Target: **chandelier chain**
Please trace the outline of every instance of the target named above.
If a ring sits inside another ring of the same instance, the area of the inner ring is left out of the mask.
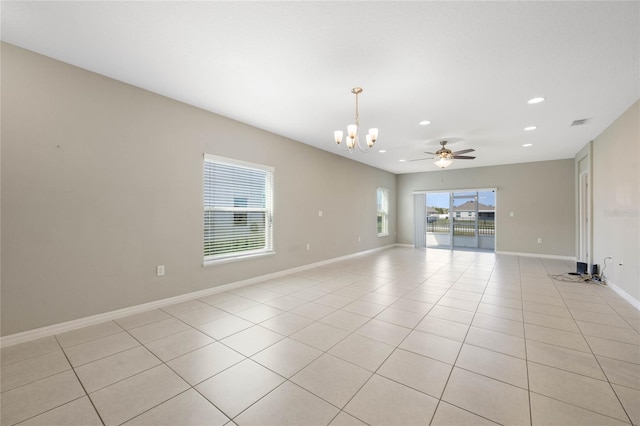
[[[360,91],[354,91],[356,99],[355,105],[356,117],[355,123],[357,127],[359,133],[360,128],[359,119],[359,95]]]

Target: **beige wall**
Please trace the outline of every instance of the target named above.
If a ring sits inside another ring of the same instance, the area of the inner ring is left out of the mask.
[[[413,191],[422,191],[484,188],[496,188],[496,251],[575,257],[574,171],[573,159],[517,164],[500,166],[445,170],[430,172],[399,175],[397,180],[398,206],[398,243],[413,244]],[[537,238],[542,238],[543,244],[537,244]],[[514,213],[513,217],[508,216],[510,212]]]
[[[640,302],[640,173],[639,169],[640,159],[640,101],[637,101],[609,127],[593,141],[593,226],[594,236],[593,241],[594,255],[593,262],[602,265],[604,257],[613,256],[613,262],[608,261],[604,273],[608,280],[619,287],[636,300]]]
[[[2,214],[2,336],[225,284],[395,243],[395,198],[396,179],[394,175],[107,78],[7,44],[2,44]],[[275,167],[274,222],[276,256],[206,267],[202,266],[202,168],[204,152]],[[376,236],[376,188],[380,186],[390,189],[390,237]],[[156,265],[166,265],[166,276],[155,277]]]

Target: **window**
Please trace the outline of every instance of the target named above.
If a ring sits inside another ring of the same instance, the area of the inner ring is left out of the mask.
[[[234,211],[234,226],[240,226],[247,225],[247,221],[248,217],[247,211]],[[234,197],[234,207],[239,207],[244,208],[248,207],[248,199],[245,197]]]
[[[208,262],[271,253],[273,244],[272,220],[273,178],[273,169],[267,166],[257,165],[205,154],[204,161],[204,262]]]
[[[378,236],[385,236],[389,234],[388,225],[388,190],[383,188],[377,188],[377,232]]]

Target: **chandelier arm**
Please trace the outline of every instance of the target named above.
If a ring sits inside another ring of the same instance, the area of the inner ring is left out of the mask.
[[[365,148],[363,148],[359,142],[358,140],[357,144],[358,150],[364,153],[369,151],[373,148],[368,146]]]

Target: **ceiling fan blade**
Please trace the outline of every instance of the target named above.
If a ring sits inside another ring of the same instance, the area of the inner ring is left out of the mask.
[[[413,159],[408,161],[417,161],[430,160],[434,158],[421,158],[419,159]]]
[[[462,156],[454,155],[453,159],[474,159],[477,157],[471,156]]]
[[[434,155],[439,155],[436,153],[428,152],[424,152],[425,154]]]
[[[455,157],[455,155],[464,154],[476,151],[473,149],[464,149],[466,150],[457,151],[452,153]]]

